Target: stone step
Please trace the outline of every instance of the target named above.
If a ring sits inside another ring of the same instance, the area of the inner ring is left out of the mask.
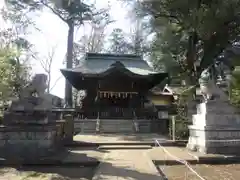
[[[96,132],[96,121],[90,121],[88,122],[84,121],[86,122],[75,122],[74,126],[75,132],[79,132],[90,133]]]
[[[143,146],[145,145],[154,147],[156,144],[154,139],[143,140],[139,140],[127,141],[123,139],[124,140],[112,141],[113,140],[105,141],[97,140],[94,142],[79,141],[75,141],[70,144],[67,145],[67,147],[72,148],[87,147],[91,147],[96,148],[100,146]],[[185,149],[187,142],[187,140],[175,141],[163,139],[165,140],[161,141],[161,146],[165,146],[163,147],[169,146],[173,147],[177,146],[178,147],[184,147]],[[108,136],[107,132],[106,135],[107,136]]]
[[[138,123],[138,128],[140,133],[147,133],[151,132],[151,123],[149,122],[142,122]]]
[[[105,133],[133,133],[134,132],[133,129],[114,129],[100,128],[100,132]]]
[[[102,122],[99,124],[104,125],[121,125],[119,126],[126,125],[132,125],[133,124],[132,120],[131,122]]]
[[[98,147],[98,149],[103,150],[110,150],[110,149],[112,150],[117,149],[115,150],[120,149],[130,149],[128,150],[133,149],[150,149],[153,147],[149,145],[129,145],[125,144],[127,145],[102,145]]]
[[[111,133],[130,133],[134,132],[133,125],[133,121],[131,120],[101,120],[100,125],[100,132]]]
[[[99,131],[105,133],[132,133],[136,132],[136,130],[136,128],[134,126],[133,120],[115,119],[101,119],[99,122]],[[91,133],[96,132],[97,125],[97,121],[89,120],[85,120],[83,121],[75,121],[74,128],[75,128],[75,132],[80,132]],[[151,122],[145,121],[136,121],[137,123],[138,130],[137,132],[142,133],[147,133],[151,132]]]

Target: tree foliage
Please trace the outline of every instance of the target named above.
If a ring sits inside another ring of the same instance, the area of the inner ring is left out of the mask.
[[[151,25],[149,22],[149,18],[142,13],[144,12],[140,10],[141,8],[141,1],[139,0],[120,0],[125,5],[126,10],[128,10],[127,17],[131,24],[130,27],[130,32],[131,33],[127,34],[129,50],[130,53],[140,55],[149,55],[150,51],[150,46],[151,42],[149,40],[149,36],[151,33]]]
[[[25,85],[29,82],[29,70],[26,64],[22,63],[21,63],[19,54],[12,49],[7,47],[5,48],[0,48],[0,90],[1,94],[0,96],[2,101],[9,100],[9,98],[18,97],[20,92]]]
[[[47,8],[60,18],[62,20],[67,23],[72,23],[74,21],[75,25],[82,24],[84,20],[90,20],[91,16],[91,5],[86,5],[88,4],[81,2],[83,1],[75,0],[24,0],[5,0],[10,10],[15,10],[12,12],[16,12],[20,13],[21,17],[26,16],[27,16],[28,13],[40,11]]]
[[[109,40],[110,46],[108,52],[111,53],[122,54],[126,54],[130,53],[130,48],[129,50],[130,45],[128,39],[127,41],[126,35],[123,30],[119,28],[115,28],[110,35]]]
[[[9,12],[3,9],[0,14],[3,18],[4,22],[8,22],[10,19],[11,23],[7,26],[9,27],[1,29],[0,34],[0,90],[0,94],[1,104],[13,98],[19,97],[20,92],[29,81],[30,75],[30,71],[29,60],[33,54],[29,50],[31,49],[32,45],[26,40],[24,35],[27,31],[27,24],[31,23],[25,16],[21,17],[18,12],[14,13]]]
[[[240,73],[239,68],[235,68],[237,69],[233,72],[233,76],[231,84],[231,103],[238,107],[239,109],[240,105]]]
[[[239,40],[239,28],[240,23],[239,19],[240,1],[238,0],[223,1],[219,0],[194,0],[190,1],[186,0],[177,1],[171,0],[163,0],[159,1],[147,0],[142,2],[142,9],[144,13],[152,17],[152,23],[154,31],[157,33],[153,47],[155,49],[159,48],[159,51],[161,55],[160,59],[166,59],[166,54],[170,60],[172,59],[177,62],[181,62],[180,66],[184,68],[191,74],[191,71],[194,71],[194,63],[199,61],[200,67],[199,72],[214,63],[214,60],[223,52],[226,47],[230,46],[235,42]],[[164,36],[166,41],[161,40]],[[181,61],[179,61],[179,56],[181,57]]]
[[[155,69],[163,69],[168,72],[171,74],[169,75],[175,75],[183,72],[184,68],[184,62],[187,49],[187,38],[185,33],[183,32],[178,32],[179,29],[180,28],[171,24],[166,24],[164,28],[160,31],[156,33],[151,46],[151,60]]]
[[[81,37],[75,42],[74,41],[73,53],[74,65],[78,65],[80,61],[85,54],[85,52],[89,52],[98,53],[103,52],[105,51],[106,31],[107,27],[112,23],[114,22],[111,18],[111,17],[108,11],[105,12],[94,16],[91,22],[85,24],[83,29],[83,33]]]

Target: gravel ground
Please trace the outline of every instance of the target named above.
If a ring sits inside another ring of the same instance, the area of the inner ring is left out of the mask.
[[[191,165],[192,168],[202,177],[206,180],[239,180],[240,174],[240,164],[220,165],[213,165],[200,164],[196,165]],[[201,180],[201,179],[191,172],[186,166],[182,165],[174,165],[170,166],[159,166],[160,168],[168,179],[169,180]]]
[[[35,168],[28,167],[24,167],[16,169],[14,168],[0,168],[0,180],[91,180],[94,174],[94,172],[95,168],[72,167],[33,167]]]

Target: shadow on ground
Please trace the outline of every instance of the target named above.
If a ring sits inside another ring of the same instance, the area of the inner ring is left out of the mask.
[[[42,161],[37,161],[25,162],[20,165],[13,164],[12,161],[5,160],[1,160],[0,175],[3,175],[7,173],[12,174],[6,169],[11,169],[12,172],[16,172],[14,174],[21,177],[15,177],[11,180],[18,178],[26,179],[32,178],[37,180],[41,180],[41,177],[55,177],[49,179],[62,180],[60,179],[80,180],[91,180],[95,172],[95,170],[99,164],[99,159],[97,158],[87,156],[86,153],[79,151],[78,153],[70,151],[64,151],[56,156],[50,157],[52,158],[47,158]],[[89,149],[85,148],[85,152]],[[23,178],[22,178],[22,174],[25,174]],[[1,170],[5,170],[2,173]]]
[[[60,167],[55,167],[51,166],[51,167],[46,166],[36,167],[23,166],[16,169],[21,172],[23,171],[26,172],[31,172],[30,174],[34,174],[35,173],[37,174],[40,176],[39,174],[50,174],[54,176],[52,177],[56,177],[51,179],[58,180],[64,179],[77,180],[91,180],[94,175],[96,167],[80,167],[82,166],[76,167],[78,166],[70,167],[64,167],[58,166]],[[30,178],[29,175],[28,177]]]
[[[111,163],[105,162],[101,164],[101,167],[105,169],[105,171],[100,174],[96,174],[96,180],[115,180],[119,179],[116,177],[118,177],[121,179],[141,180],[158,180],[162,177],[159,175],[151,174],[144,172],[144,170],[142,171],[134,169],[132,169],[129,167],[125,165],[117,166],[113,166]]]
[[[54,180],[68,179],[71,180],[90,180],[93,178],[96,171],[96,167],[80,167],[82,166],[76,167],[45,167],[32,167],[25,166],[17,168],[18,171],[30,172],[34,172],[37,174],[42,173],[47,174],[45,173],[52,174],[56,174],[59,176],[56,176]],[[105,171],[101,174],[97,174],[100,176],[96,176],[93,180],[116,180],[119,178],[123,179],[140,180],[159,180],[160,176],[143,172],[137,170],[131,169],[127,166],[113,166],[112,164],[104,162],[100,165],[106,169],[108,170],[106,171]]]
[[[75,162],[71,161],[71,163],[62,164],[56,165],[30,165],[14,166],[10,166],[10,168],[14,168],[17,172],[16,174],[26,174],[25,179],[41,180],[41,177],[49,176],[51,180],[91,180],[94,176],[98,169],[97,168],[98,166],[89,165],[85,166],[78,164],[78,159],[88,160],[88,162],[96,162],[97,159],[86,156],[86,154],[72,153],[71,151],[71,156],[74,157]],[[102,168],[105,169],[102,174],[99,175],[95,180],[115,180],[118,176],[122,179],[141,180],[159,180],[160,177],[158,175],[150,174],[140,170],[132,169],[126,165],[114,166],[110,163],[104,162],[100,164]],[[4,169],[7,167],[1,167],[0,170],[4,168]],[[15,180],[13,179],[9,178],[11,180]]]

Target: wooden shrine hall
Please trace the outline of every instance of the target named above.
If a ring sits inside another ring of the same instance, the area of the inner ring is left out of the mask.
[[[83,115],[82,119],[86,121],[94,120],[98,120],[101,122],[105,120],[118,122],[118,128],[120,123],[126,121],[134,123],[133,121],[140,120],[148,121],[149,122],[158,119],[157,115],[157,111],[154,105],[146,107],[145,104],[149,90],[162,82],[169,74],[162,72],[156,72],[143,60],[141,56],[133,55],[102,54],[98,53],[87,53],[84,60],[77,67],[70,69],[62,69],[61,71],[67,80],[71,83],[73,87],[82,92],[86,92],[82,96],[82,108]]]

